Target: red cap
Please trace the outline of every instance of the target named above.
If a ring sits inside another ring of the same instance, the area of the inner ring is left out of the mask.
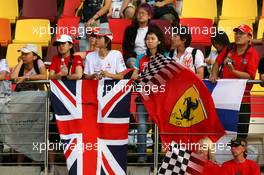
[[[251,28],[252,27],[250,27],[247,25],[243,24],[239,26],[238,27],[233,29],[234,32],[236,32],[240,31],[244,33],[247,33],[251,36],[253,36],[253,32]]]

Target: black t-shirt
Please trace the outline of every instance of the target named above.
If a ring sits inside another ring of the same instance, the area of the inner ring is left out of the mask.
[[[264,57],[260,59],[258,67],[258,71],[260,74],[264,74]]]

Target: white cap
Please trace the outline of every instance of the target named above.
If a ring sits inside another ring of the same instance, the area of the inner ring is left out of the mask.
[[[111,31],[107,28],[100,28],[99,32],[95,35],[100,36],[104,36],[108,37],[112,42],[113,39],[113,35]]]
[[[52,44],[55,46],[59,44],[57,43],[63,43],[68,42],[73,43],[73,42],[72,38],[68,35],[64,34],[60,35],[58,35],[55,42]]]
[[[20,50],[17,50],[24,53],[28,53],[32,52],[36,54],[38,54],[38,49],[36,45],[32,44],[28,44],[24,45]]]

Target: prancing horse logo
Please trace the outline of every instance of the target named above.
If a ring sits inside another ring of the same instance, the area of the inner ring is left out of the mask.
[[[182,110],[180,109],[179,109],[181,116],[181,118],[176,117],[178,118],[176,119],[184,120],[182,119],[187,119],[187,121],[189,121],[193,119],[195,117],[190,117],[191,111],[192,110],[194,110],[198,108],[199,102],[198,104],[198,99],[195,99],[196,102],[192,102],[191,99],[191,97],[188,97],[184,99],[183,105],[187,104],[186,109],[182,114]]]
[[[194,85],[185,90],[175,103],[174,107],[171,112],[169,122],[171,124],[180,127],[190,127],[199,123],[206,119],[207,117],[206,111],[204,110],[203,103],[202,99],[200,97],[199,92],[195,86]]]

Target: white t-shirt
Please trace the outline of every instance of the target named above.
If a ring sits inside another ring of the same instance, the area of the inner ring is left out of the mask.
[[[8,73],[10,72],[6,59],[1,59],[0,62],[0,72],[5,71]]]
[[[197,48],[196,56],[194,65],[193,63],[192,52],[193,48],[191,47],[187,47],[185,50],[184,54],[179,58],[176,57],[177,53],[177,49],[175,49],[174,53],[172,58],[178,63],[185,66],[186,67],[190,69],[194,72],[195,72],[195,68],[197,69],[202,66],[205,66],[204,60],[204,56],[202,52],[198,49]]]
[[[148,31],[148,27],[143,27],[145,28],[138,28],[137,33],[137,34],[135,42],[135,47],[134,51],[138,54],[136,55],[143,54],[146,52],[147,48],[145,44],[145,37]]]
[[[123,57],[120,51],[115,50],[111,50],[106,57],[102,59],[99,55],[98,51],[91,52],[86,56],[84,72],[86,74],[93,74],[102,70],[104,71],[108,71],[109,73],[116,74],[121,72],[125,70],[126,68]]]

